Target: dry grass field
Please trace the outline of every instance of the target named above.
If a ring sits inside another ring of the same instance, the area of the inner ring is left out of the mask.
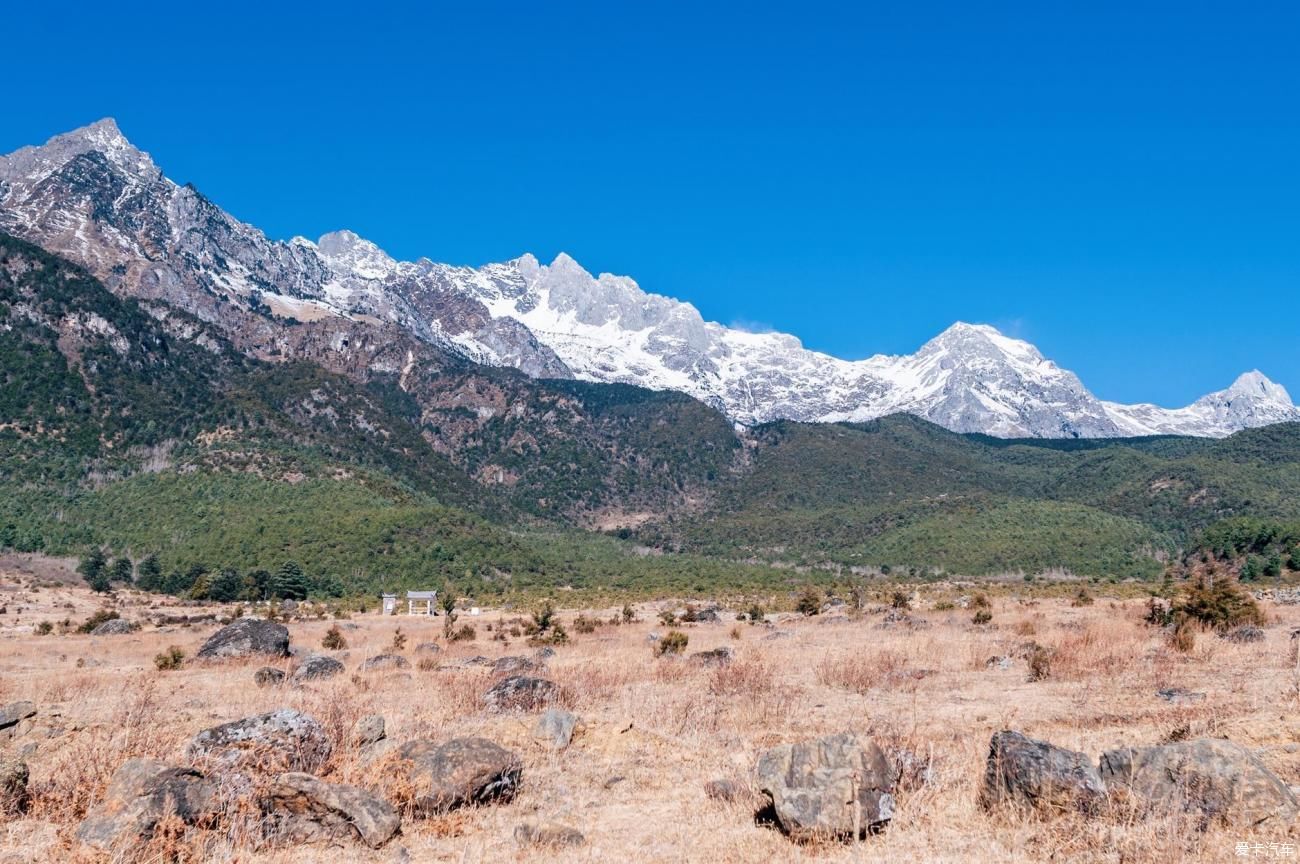
[[[102,603],[86,590],[11,572],[0,581],[0,704],[27,699],[37,704],[36,729],[6,748],[34,741],[28,812],[0,826],[0,863],[99,860],[73,838],[75,827],[125,758],[144,755],[179,763],[184,743],[203,727],[283,707],[300,709],[321,721],[336,745],[322,777],[392,793],[384,762],[365,764],[348,735],[358,717],[381,713],[393,740],[484,735],[523,756],[523,786],[514,800],[424,820],[404,819],[401,834],[377,851],[357,844],[290,846],[261,845],[250,827],[168,834],[134,851],[127,860],[310,862],[392,861],[519,862],[1050,861],[1159,862],[1239,860],[1237,843],[1260,843],[1253,856],[1285,859],[1282,844],[1298,840],[1275,828],[1265,835],[1214,826],[1200,832],[1185,819],[1033,818],[1009,812],[985,813],[976,803],[991,733],[1007,728],[1093,755],[1119,745],[1152,744],[1189,736],[1223,736],[1251,748],[1287,783],[1300,784],[1300,727],[1292,628],[1300,626],[1300,607],[1267,605],[1266,639],[1243,645],[1201,632],[1190,651],[1174,650],[1166,634],[1143,623],[1144,602],[1099,597],[1088,606],[1061,599],[1021,600],[1005,589],[990,592],[992,622],[977,627],[968,608],[942,609],[960,593],[951,586],[925,586],[902,621],[879,605],[861,613],[788,616],[773,624],[723,622],[684,625],[690,645],[681,657],[655,657],[648,634],[666,632],[656,615],[670,603],[637,606],[638,622],[575,632],[576,609],[560,611],[572,641],[557,647],[546,671],[585,726],[566,750],[555,751],[532,739],[534,715],[488,714],[481,703],[492,673],[461,662],[476,655],[534,654],[523,638],[494,639],[511,615],[490,609],[472,619],[476,640],[446,643],[440,620],[360,614],[349,620],[287,621],[294,648],[315,651],[329,626],[339,623],[349,646],[333,653],[349,667],[334,679],[295,688],[253,686],[258,660],[156,670],[153,656],[173,644],[191,656],[219,624],[146,626],[128,635],[34,634],[33,625],[43,620],[81,622]],[[770,746],[845,730],[871,737],[903,766],[896,816],[885,832],[856,843],[797,845],[755,819],[755,799],[717,802],[705,795],[705,782],[724,777],[747,784],[758,754]],[[512,833],[521,822],[557,822],[583,832],[586,845],[561,850],[521,846]],[[390,649],[397,627],[407,636],[408,670],[356,672],[362,660]],[[119,594],[118,610],[128,621],[161,614],[143,594]],[[732,664],[711,669],[688,658],[691,653],[726,646],[736,652]],[[1174,705],[1155,694],[1171,686],[1205,693],[1203,701]],[[1033,682],[1027,660],[1033,641],[1051,660]],[[442,644],[435,660],[420,662],[412,647],[428,640]],[[614,608],[586,612],[605,621],[619,617]]]

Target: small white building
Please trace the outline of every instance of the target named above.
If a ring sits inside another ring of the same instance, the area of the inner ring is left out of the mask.
[[[382,603],[382,614],[386,616],[396,614],[397,594],[385,593],[381,595]]]
[[[408,591],[406,595],[408,602],[408,615],[415,615],[419,614],[431,616],[435,614],[437,591]]]

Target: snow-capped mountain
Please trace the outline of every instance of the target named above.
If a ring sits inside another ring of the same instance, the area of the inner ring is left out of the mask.
[[[534,377],[571,377],[686,392],[747,425],[779,418],[813,421],[860,421],[898,412],[913,413],[952,430],[1010,437],[1102,437],[1158,434],[1227,435],[1242,428],[1300,419],[1286,391],[1256,371],[1243,375],[1231,387],[1178,410],[1098,401],[1074,374],[1055,365],[1028,343],[1005,336],[987,325],[956,324],[911,354],[847,361],[804,348],[796,337],[779,333],[753,333],[706,321],[691,304],[645,292],[630,277],[592,275],[564,253],[546,266],[531,255],[477,268],[395,260],[374,244],[344,230],[312,240],[272,241],[256,228],[233,218],[188,185],[175,185],[107,119],[0,158],[0,229],[79,262],[118,293],[165,301],[210,321],[236,327],[226,310],[257,311],[272,320],[338,318],[400,327],[419,339],[481,364],[515,367]]]

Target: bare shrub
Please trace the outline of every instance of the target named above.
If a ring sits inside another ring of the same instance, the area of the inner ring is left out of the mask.
[[[662,637],[655,645],[654,651],[657,656],[676,655],[684,652],[690,640],[687,634],[679,630],[671,630]]]

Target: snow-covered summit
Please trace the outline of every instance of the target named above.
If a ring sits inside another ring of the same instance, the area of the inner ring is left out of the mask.
[[[632,278],[604,273],[594,276],[564,252],[545,265],[532,255],[478,267],[395,260],[376,244],[346,230],[281,243],[229,215],[194,190],[168,181],[147,155],[130,144],[111,119],[106,119],[0,158],[0,228],[82,263],[119,293],[163,299],[209,318],[226,305],[270,310],[275,315],[308,319],[331,315],[392,325],[476,362],[517,368],[530,375],[625,383],[689,393],[747,425],[782,418],[810,421],[863,421],[899,411],[916,414],[955,431],[1007,436],[1088,437],[1175,433],[1223,436],[1239,429],[1300,418],[1286,390],[1256,371],[1182,409],[1099,401],[1072,372],[1062,369],[1031,345],[983,324],[956,323],[911,354],[849,361],[807,349],[791,334],[749,331],[704,320],[694,305],[643,290]]]

